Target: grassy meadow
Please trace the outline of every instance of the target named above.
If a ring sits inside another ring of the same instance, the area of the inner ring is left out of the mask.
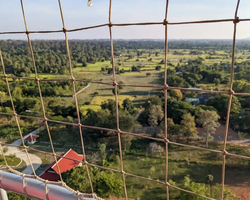
[[[207,175],[210,174],[214,177],[213,184],[217,183],[221,183],[222,173],[222,156],[216,153],[183,147],[170,145],[168,155],[168,179],[174,181],[179,187],[188,173],[192,181],[207,184]],[[116,74],[116,82],[122,81],[124,84],[137,85],[164,85],[163,74],[165,65],[161,62],[164,60],[164,50],[153,50],[153,52],[158,52],[158,56],[150,50],[142,49],[143,53],[139,56],[136,55],[136,50],[129,52],[125,49],[120,56],[115,58],[115,66],[124,71],[124,73]],[[74,78],[81,80],[87,80],[92,83],[89,87],[77,95],[79,109],[82,115],[86,115],[88,108],[96,111],[100,110],[102,102],[112,99],[116,100],[112,91],[113,87],[113,75],[102,71],[102,68],[108,68],[112,67],[110,61],[89,63],[84,68],[81,63],[77,63],[73,70]],[[147,153],[147,148],[151,141],[140,139],[134,139],[131,146],[131,150],[123,153],[123,160],[124,170],[128,173],[165,182],[166,170],[165,151],[161,154],[151,154]],[[216,55],[211,55],[211,52],[201,51],[199,55],[192,55],[191,50],[185,49],[170,49],[168,53],[168,68],[173,69],[180,63],[185,63],[200,57],[204,59],[204,64],[209,65],[220,62],[231,64],[230,52],[220,51],[216,51]],[[126,175],[126,185],[128,194],[128,198],[137,198],[149,200],[154,199],[166,200],[166,193],[165,186]],[[126,98],[130,99],[139,110],[142,106],[151,96],[158,95],[162,90],[158,88],[153,88],[128,86],[121,89],[118,98],[118,102],[121,108],[122,103]],[[247,164],[245,165],[242,160],[238,159],[235,163],[227,158],[228,167],[226,172],[230,178],[231,172],[244,171],[249,175]],[[229,85],[223,84],[216,85],[215,84],[198,84],[197,87],[208,90],[217,88],[221,90],[227,89]],[[250,52],[241,50],[235,54],[237,62],[250,61]],[[44,74],[39,74],[39,78],[43,79],[64,78],[70,78],[69,74],[64,75]],[[64,105],[75,102],[74,97],[56,97]],[[244,152],[245,155],[250,155],[248,151],[246,152],[242,147],[238,147],[227,145],[231,152]],[[211,142],[209,148],[214,149],[222,149],[222,144],[218,142]],[[110,162],[107,167],[114,169],[120,170],[120,163]],[[240,181],[246,181],[249,176],[238,173]],[[233,185],[228,177],[224,183],[229,189]],[[131,66],[140,66],[140,72],[131,71]],[[97,151],[96,149],[92,150],[88,149],[86,151],[87,156],[91,156],[92,153]],[[47,166],[48,162],[48,157],[43,158],[43,167]],[[178,191],[171,191],[173,199],[178,195]],[[56,141],[56,134],[53,135],[53,130],[50,130],[54,141]],[[107,144],[111,143],[108,137],[104,139]],[[93,144],[85,143],[85,147],[92,147]],[[156,143],[165,149],[164,143]],[[65,139],[70,138],[71,134],[67,133]],[[202,146],[195,141],[193,145]],[[155,69],[156,66],[161,66],[160,70]],[[101,82],[106,84],[94,83],[93,81]],[[117,178],[121,178],[121,174],[117,174]],[[35,74],[31,74],[30,77],[34,78]],[[129,59],[129,55],[134,56]],[[58,139],[58,143],[62,142]]]

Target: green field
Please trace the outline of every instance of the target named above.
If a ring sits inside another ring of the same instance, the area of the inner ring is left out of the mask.
[[[100,72],[102,67],[107,67],[105,66],[111,67],[110,61],[106,61],[102,62],[98,62],[94,63],[96,64],[88,63],[87,67],[82,67],[82,65],[83,64],[79,63],[75,66],[77,67],[73,69],[73,73],[80,72],[92,72],[90,71],[95,72]]]
[[[13,155],[14,156],[6,156],[6,159],[9,166],[13,166],[13,167],[17,166],[20,162],[21,160]],[[3,165],[5,165],[5,163],[4,159],[2,155],[0,155],[0,163],[1,167]]]
[[[135,52],[131,52],[128,54],[133,56],[133,58],[128,59],[127,54],[125,49],[120,57],[115,58],[115,66],[125,70],[125,71],[129,71],[134,64],[134,66],[141,65],[141,71],[154,70],[155,66],[159,65],[162,67],[161,71],[164,67],[164,64],[160,64],[161,60],[164,60],[164,51],[160,49],[158,50],[154,50],[154,52],[158,51],[160,53],[156,57],[154,53],[151,54],[149,50],[140,50],[145,52],[141,56],[137,57]],[[190,50],[186,49],[170,49],[167,56],[168,61],[175,66],[180,62],[188,62],[188,60],[193,60],[199,57],[203,58],[205,63],[209,65],[213,65],[215,63],[221,62],[230,63],[231,61],[230,54],[229,54],[222,50],[217,50],[215,55],[211,55],[205,51],[201,51],[202,54],[196,55],[190,55]],[[77,63],[75,68],[73,68],[73,74],[77,74],[80,72],[101,72],[101,69],[107,67],[112,67],[110,61],[104,61],[102,62],[88,63],[86,67],[82,67],[82,63]],[[235,55],[237,62],[250,61],[249,57],[250,55],[248,51],[244,51],[244,53],[240,52],[236,52]],[[39,74],[39,77],[43,79],[45,78],[49,79],[50,78],[60,77],[60,75],[47,74]],[[35,75],[31,73],[30,77],[35,77]],[[194,51],[199,51],[199,49],[191,49]],[[176,56],[175,52],[180,52]],[[168,68],[172,68],[169,64]],[[128,76],[128,74],[123,74]],[[151,59],[151,61],[148,60]]]
[[[164,59],[164,50],[158,49],[153,52],[159,52],[158,56],[157,56],[149,50],[140,50],[146,52],[137,58],[136,51],[132,51],[128,54],[125,49],[121,56],[115,58],[115,66],[121,70],[124,69],[125,73],[116,74],[117,82],[123,80],[124,84],[145,85],[164,85],[163,80],[158,77],[163,76],[164,68],[164,64],[159,64]],[[173,69],[180,62],[184,63],[198,58],[199,57],[203,58],[205,64],[212,65],[218,62],[223,62],[230,63],[231,58],[224,55],[231,55],[222,50],[216,52],[217,55],[211,55],[203,50],[201,55],[190,55],[190,50],[186,49],[170,49],[168,53],[168,69]],[[93,84],[88,88],[77,96],[81,111],[85,113],[87,109],[92,109],[96,111],[100,108],[100,103],[113,96],[112,90],[113,85]],[[100,70],[105,67],[112,68],[110,61],[105,61],[103,62],[87,63],[87,67],[82,67],[82,63],[77,63],[75,68],[73,68],[74,77],[77,79],[89,80],[90,81],[94,80],[109,83],[113,83],[113,74],[108,75]],[[153,94],[157,91],[156,89],[148,88],[124,87],[120,92],[119,99],[125,99],[121,96],[133,96],[132,101],[140,107],[148,97],[149,91]],[[219,86],[215,86],[215,84],[198,84],[196,85],[202,89],[225,89],[229,86],[225,84],[220,84]],[[43,73],[38,76],[43,79],[64,78],[70,78],[70,75],[63,75],[45,74]],[[244,54],[241,52],[236,52],[236,57],[238,62],[249,60],[248,59],[250,55],[246,50]],[[141,66],[140,72],[134,72],[130,70],[133,65],[136,66]],[[74,98],[63,98],[62,99],[74,103]],[[155,66],[162,66],[159,71],[155,70]],[[133,58],[128,59],[127,55],[133,55]],[[35,77],[35,75],[31,73],[30,77]],[[88,101],[90,105],[83,105]],[[208,59],[209,55],[211,58],[216,57],[215,59]],[[177,52],[183,55],[176,55]],[[150,72],[150,76],[145,75]],[[97,91],[98,94],[94,96]],[[192,50],[198,50],[197,48]]]
[[[53,74],[39,73],[38,76],[40,79],[52,79],[56,77],[56,76],[57,75]],[[31,74],[30,77],[31,78],[35,78],[35,74]]]
[[[133,122],[131,126],[131,132],[154,137],[163,137],[164,117],[155,120],[157,125],[155,126],[148,123],[142,123],[137,117],[138,111],[146,111],[146,106],[151,103],[151,98],[156,96],[160,98],[161,103],[157,104],[164,115],[164,92],[162,88],[154,87],[139,87],[151,85],[155,86],[164,85],[164,49],[136,49],[132,50],[122,49],[119,56],[115,56],[115,64],[116,69],[115,82],[133,86],[119,86],[118,101],[120,108],[119,112],[129,113]],[[228,90],[230,84],[223,78],[228,78],[230,73],[230,64],[231,60],[230,53],[225,50],[175,49],[170,49],[167,56],[167,67],[172,82],[167,82],[170,86],[179,87],[179,84],[184,84],[180,87],[191,87],[191,83],[186,85],[182,82],[190,83],[189,74],[193,75],[195,82],[193,87],[209,90]],[[203,183],[207,185],[207,175],[210,174],[214,177],[213,184],[221,183],[222,164],[221,155],[212,152],[183,147],[176,145],[169,145],[168,152],[168,181],[174,181],[177,186],[181,187],[186,175],[189,175],[191,180],[197,183]],[[78,80],[86,80],[86,84],[77,82],[76,93],[91,82],[90,86],[77,95],[78,106],[81,113],[81,124],[88,126],[95,126],[83,123],[89,109],[96,111],[100,110],[102,103],[110,99],[115,100],[113,81],[114,81],[112,66],[110,60],[88,63],[85,68],[78,59],[74,61],[73,75]],[[149,146],[153,141],[134,137],[128,143],[132,146],[123,152],[123,162],[124,172],[164,182],[166,171],[165,143],[157,143],[163,151],[159,153],[148,152]],[[64,85],[56,88],[58,93],[44,96],[45,107],[48,118],[57,117],[61,120],[66,120],[68,114],[70,122],[77,121],[75,103],[71,81],[64,91]],[[98,143],[105,143],[107,147],[107,161],[105,167],[120,170],[120,163],[112,161],[112,156],[119,156],[118,138],[111,133],[98,130],[90,131],[85,128],[83,132],[84,141],[88,158],[98,151]],[[166,198],[165,186],[150,182],[126,175],[126,182],[128,198],[149,200],[156,199],[162,200]],[[63,125],[56,125],[50,122],[51,134],[57,148],[67,148],[75,145],[78,131],[75,127],[71,129]],[[241,170],[247,173],[249,163],[238,159],[232,161],[227,158],[228,169],[227,173]],[[39,74],[39,79],[67,79],[71,77],[68,71],[65,75],[48,74],[44,73]],[[241,63],[245,61],[250,62],[250,51],[242,51],[235,54],[237,62]],[[172,139],[184,144],[190,144],[197,146],[204,147],[204,142],[174,137]],[[194,92],[188,94],[181,91],[177,112],[185,113],[181,105],[185,103],[185,99],[189,95],[198,95]],[[250,156],[249,151],[239,146],[228,146],[232,153],[239,153]],[[123,109],[122,102],[126,99],[130,99],[133,105],[133,112]],[[43,155],[40,155],[44,163],[39,170],[40,173],[52,160]],[[214,141],[209,144],[210,149],[223,149],[222,143]],[[9,165],[16,165],[20,160],[8,157]],[[202,72],[216,76],[210,82],[208,77],[203,78]],[[48,140],[46,131],[42,131],[40,140]],[[37,148],[48,150],[45,144],[40,141]],[[171,191],[173,200],[179,195],[178,191]],[[168,89],[168,96],[171,101],[175,98]],[[227,179],[225,185],[230,188],[233,184]],[[247,178],[242,174],[238,177],[244,182]],[[200,72],[192,72],[197,65]],[[218,76],[220,79],[219,83],[213,80]],[[32,89],[29,95],[35,99]],[[81,149],[76,146],[75,150],[81,153]],[[45,93],[50,93],[49,87],[45,89]],[[197,55],[193,55],[191,51],[198,51]],[[38,112],[41,116],[43,112],[41,108]],[[214,68],[220,66],[221,72]],[[142,51],[142,55],[137,55],[138,51]],[[35,78],[34,73],[28,77]],[[116,178],[121,178],[119,173]],[[179,121],[174,123],[181,125]],[[114,117],[109,119],[113,122]],[[121,141],[122,145],[127,142]],[[233,178],[229,173],[228,177]],[[115,113],[107,112],[111,113],[113,117]],[[96,120],[91,118],[91,122]]]

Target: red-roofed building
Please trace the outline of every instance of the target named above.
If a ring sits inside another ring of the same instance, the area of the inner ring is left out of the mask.
[[[37,141],[35,140],[40,136],[37,135],[29,134],[29,136],[24,139],[26,143],[27,142],[29,144],[33,144]]]
[[[61,155],[62,157],[58,159],[58,167],[57,166],[55,162],[48,166],[40,176],[42,178],[46,180],[53,181],[58,181],[60,178],[58,170],[58,168],[59,166],[60,173],[62,173],[70,170],[80,165],[81,165],[81,161],[84,159],[83,155],[78,154],[74,151],[71,149],[70,148],[67,152]]]

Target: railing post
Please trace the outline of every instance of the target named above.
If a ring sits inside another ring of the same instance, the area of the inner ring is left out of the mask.
[[[2,189],[0,189],[0,200],[8,200],[8,198],[6,190]]]

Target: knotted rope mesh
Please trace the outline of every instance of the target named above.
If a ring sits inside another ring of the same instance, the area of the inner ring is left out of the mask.
[[[67,29],[64,20],[63,12],[60,0],[58,0],[62,23],[62,30],[34,31],[29,31],[26,21],[23,0],[20,0],[24,23],[25,25],[25,31],[5,32],[0,32],[1,35],[6,34],[26,34],[35,73],[35,78],[25,77],[16,77],[8,74],[7,75],[1,51],[0,49],[0,57],[3,70],[3,75],[0,75],[0,78],[6,81],[7,88],[13,111],[13,113],[8,113],[0,112],[1,115],[5,115],[14,116],[22,142],[22,146],[28,159],[34,175],[25,175],[15,170],[9,165],[3,152],[2,144],[0,145],[0,149],[6,165],[5,169],[20,175],[34,178],[44,182],[62,186],[73,192],[80,197],[82,194],[68,187],[63,181],[58,163],[58,158],[60,159],[62,156],[56,154],[51,136],[49,125],[49,122],[77,127],[79,128],[80,137],[81,141],[82,153],[85,159],[81,163],[86,166],[88,177],[92,192],[92,197],[96,197],[88,167],[95,167],[121,174],[124,187],[124,195],[126,199],[128,198],[126,186],[126,176],[134,177],[140,179],[154,182],[163,185],[166,189],[166,198],[169,200],[169,187],[178,190],[208,199],[214,199],[184,189],[170,184],[168,181],[168,164],[169,144],[196,149],[203,151],[209,151],[221,155],[222,159],[222,171],[221,194],[221,199],[223,199],[225,178],[226,156],[232,156],[250,160],[250,157],[226,152],[227,139],[229,124],[230,113],[233,95],[244,96],[250,96],[250,93],[235,93],[232,89],[233,87],[234,73],[236,33],[237,23],[244,21],[250,21],[250,19],[241,19],[237,16],[240,0],[237,1],[237,5],[235,9],[235,14],[233,19],[222,19],[195,21],[174,22],[174,23],[168,21],[168,10],[169,0],[166,1],[165,18],[162,22],[123,23],[119,24],[112,23],[112,0],[110,0],[109,9],[109,22],[104,24],[74,29]],[[214,23],[218,23],[221,22],[233,22],[234,29],[233,34],[232,56],[231,65],[231,74],[228,91],[218,91],[189,88],[173,87],[167,85],[168,53],[168,27],[176,25]],[[113,82],[109,83],[100,81],[91,81],[95,83],[113,86],[115,90],[116,120],[116,129],[110,129],[102,127],[89,126],[81,124],[78,103],[76,93],[76,89],[75,82],[81,82],[88,83],[88,80],[80,79],[76,79],[73,73],[68,38],[67,33],[91,29],[101,28],[99,27],[108,27],[109,29],[111,50],[111,58],[113,74]],[[167,124],[167,90],[179,89],[183,91],[188,91],[223,94],[228,94],[229,98],[227,112],[226,124],[224,134],[223,150],[208,149],[196,146],[171,141],[168,139]],[[116,72],[112,32],[112,28],[116,26],[133,26],[135,25],[140,25],[144,26],[149,25],[163,25],[165,28],[165,58],[164,81],[161,85],[149,85],[127,84],[118,84],[116,80]],[[164,90],[165,110],[164,108],[165,119],[164,117],[165,123],[164,138],[156,138],[136,133],[126,132],[119,128],[119,119],[118,88],[119,86],[128,87],[137,87],[158,88]],[[161,181],[132,174],[123,170],[123,158],[121,142],[121,134],[134,136],[140,138],[146,138],[155,141],[159,141],[165,143],[165,154],[166,158],[165,165],[165,181]],[[30,34],[37,33],[45,34],[48,33],[60,33],[64,33],[70,76],[70,78],[64,78],[40,79],[37,70],[36,63],[32,47],[32,42],[30,38]],[[72,123],[60,121],[57,121],[47,118],[42,94],[40,84],[42,81],[57,81],[70,81],[72,84],[73,96],[74,96],[77,115],[77,123]],[[87,162],[86,158],[82,128],[86,128],[100,130],[109,131],[117,133],[118,139],[120,159],[120,170],[117,170]],[[42,110],[43,117],[23,115],[19,114],[15,111],[15,107],[9,84],[9,79],[19,79],[33,81],[37,84]],[[20,127],[20,118],[29,118],[38,120],[42,120],[46,128],[48,134],[52,152],[46,152],[25,145],[23,134]],[[60,182],[56,182],[46,181],[42,179],[37,175],[30,158],[28,150],[29,150],[52,155],[56,164],[59,176],[60,176]],[[79,161],[66,157],[63,158],[79,162]],[[12,146],[16,145],[8,145]]]

